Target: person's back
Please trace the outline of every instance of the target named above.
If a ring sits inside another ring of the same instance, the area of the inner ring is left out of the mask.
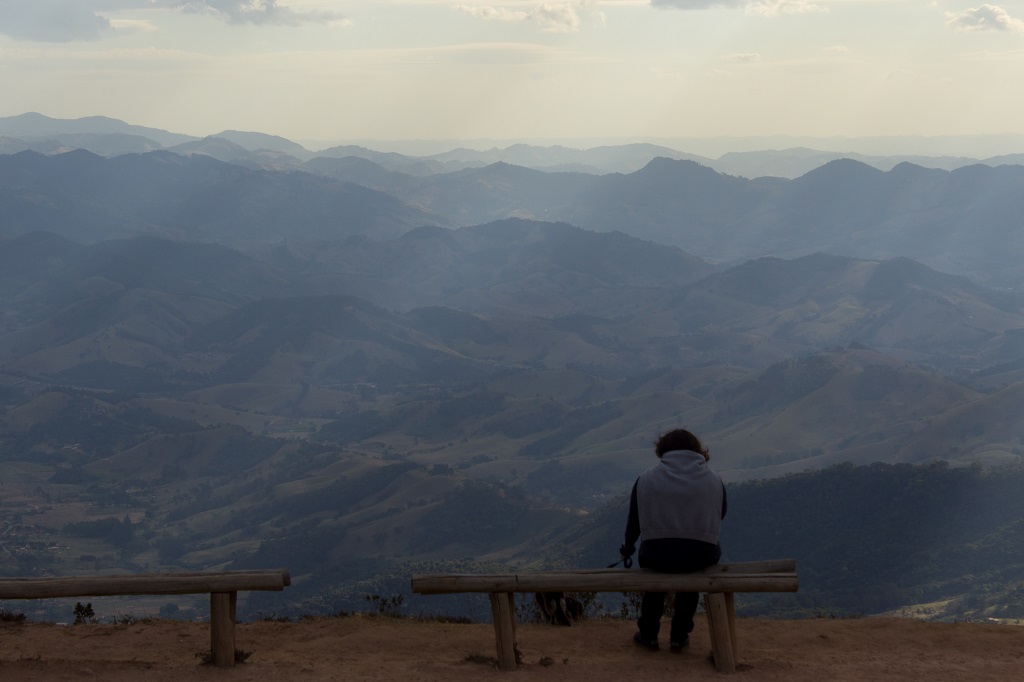
[[[679,428],[662,436],[656,444],[655,451],[659,458],[659,463],[639,476],[632,490],[625,539],[619,553],[625,559],[632,556],[637,538],[641,539],[638,564],[643,568],[666,572],[691,572],[717,563],[722,553],[718,540],[721,521],[726,514],[726,494],[720,477],[707,466],[708,451],[692,433]],[[635,642],[654,651],[658,649],[657,637],[664,605],[665,593],[646,593],[643,599]],[[687,644],[698,599],[697,593],[677,593],[670,638],[672,651],[680,650]]]

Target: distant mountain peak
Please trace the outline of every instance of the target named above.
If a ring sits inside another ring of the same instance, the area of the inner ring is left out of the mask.
[[[807,173],[805,177],[809,176],[818,177],[847,177],[856,175],[862,177],[882,177],[886,173],[861,161],[844,157],[845,158],[834,159]]]
[[[667,169],[702,169],[715,173],[714,170],[695,161],[688,159],[674,159],[663,156],[655,156],[637,173]]]
[[[225,130],[212,137],[228,140],[252,152],[265,150],[293,155],[303,160],[310,158],[312,154],[306,148],[299,144],[280,136],[258,132],[230,130]]]
[[[125,134],[142,136],[166,146],[196,139],[192,136],[174,133],[159,129],[129,124],[121,120],[103,116],[91,116],[74,119],[53,118],[36,112],[30,112],[25,114],[9,117],[0,117],[0,133],[25,138],[34,138],[61,135],[106,134]]]

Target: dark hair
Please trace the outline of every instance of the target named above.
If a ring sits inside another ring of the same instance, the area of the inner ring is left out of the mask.
[[[668,432],[661,436],[655,444],[655,453],[660,458],[664,453],[679,450],[684,450],[696,452],[703,455],[706,461],[709,459],[709,451],[694,434],[687,430],[683,429],[677,429]]]

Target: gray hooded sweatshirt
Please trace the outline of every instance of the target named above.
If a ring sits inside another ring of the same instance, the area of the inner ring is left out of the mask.
[[[721,478],[708,467],[703,455],[690,451],[679,450],[664,453],[658,464],[641,474],[637,481],[637,500],[640,534],[645,541],[666,538],[692,539],[714,544],[718,543],[722,516],[724,490]]]

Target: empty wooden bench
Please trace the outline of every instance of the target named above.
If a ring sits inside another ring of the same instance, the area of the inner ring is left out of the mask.
[[[129,574],[100,576],[38,578],[0,578],[0,600],[141,595],[210,594],[211,656],[214,664],[221,667],[232,667],[235,662],[235,630],[237,593],[241,591],[264,590],[281,591],[291,583],[287,569],[214,572]]]
[[[796,592],[798,588],[795,559],[780,560],[715,565],[699,572],[683,574],[660,573],[642,569],[606,569],[530,572],[502,574],[420,574],[411,578],[412,592],[420,594],[444,594],[474,592],[489,593],[495,630],[499,668],[513,671],[517,666],[513,593],[561,592],[704,592],[715,667],[722,672],[733,672],[736,668],[736,640],[734,592]]]

